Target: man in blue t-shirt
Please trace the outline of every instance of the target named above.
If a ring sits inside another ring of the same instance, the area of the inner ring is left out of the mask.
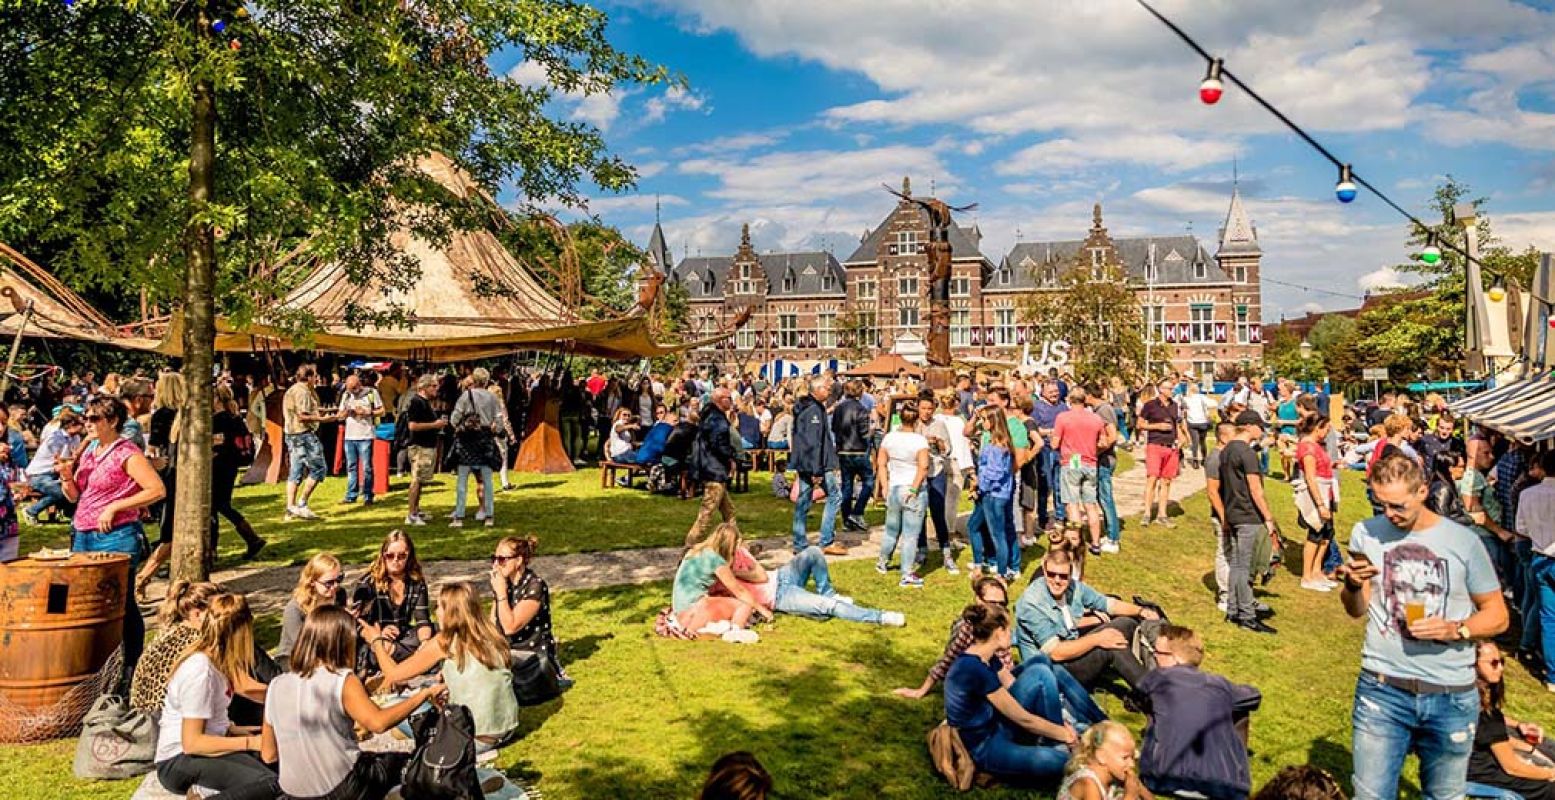
[[[1016,643],[1024,662],[1047,657],[1064,667],[1087,690],[1094,688],[1107,673],[1115,673],[1133,688],[1147,671],[1129,648],[1140,619],[1159,619],[1154,611],[1117,599],[1107,597],[1082,582],[1072,580],[1073,561],[1068,552],[1051,550],[1045,555],[1040,570],[1015,605],[1017,623]],[[1110,619],[1103,623],[1097,612],[1104,612]]]
[[[1427,800],[1464,797],[1466,773],[1480,707],[1475,684],[1475,640],[1492,638],[1507,628],[1507,611],[1489,556],[1475,533],[1426,509],[1427,486],[1419,463],[1397,452],[1384,456],[1372,468],[1368,482],[1383,514],[1356,524],[1350,540],[1351,560],[1339,570],[1344,575],[1343,606],[1352,618],[1366,617],[1366,632],[1353,712],[1354,797],[1360,800],[1394,799],[1404,756],[1412,749],[1420,759],[1420,789]]]

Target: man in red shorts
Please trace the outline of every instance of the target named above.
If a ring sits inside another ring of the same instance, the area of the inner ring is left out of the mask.
[[[1159,381],[1157,395],[1142,406],[1138,427],[1146,432],[1146,476],[1145,506],[1141,522],[1142,527],[1152,524],[1152,510],[1158,507],[1157,519],[1164,527],[1176,527],[1167,517],[1171,483],[1178,473],[1180,465],[1179,441],[1188,438],[1183,418],[1174,393],[1178,382],[1169,378]]]

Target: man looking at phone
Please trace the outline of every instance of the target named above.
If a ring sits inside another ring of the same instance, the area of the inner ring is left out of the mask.
[[[1373,466],[1368,483],[1383,514],[1356,524],[1351,534],[1351,560],[1339,569],[1345,580],[1341,596],[1345,610],[1353,618],[1366,617],[1366,631],[1353,711],[1354,797],[1361,800],[1395,797],[1404,757],[1412,749],[1420,759],[1421,794],[1428,800],[1462,798],[1479,705],[1475,682],[1475,640],[1499,635],[1507,626],[1507,611],[1488,555],[1475,533],[1426,509],[1427,486],[1419,463],[1396,452],[1383,457]]]

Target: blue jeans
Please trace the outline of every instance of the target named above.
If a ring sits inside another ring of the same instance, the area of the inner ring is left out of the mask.
[[[1017,740],[1018,732],[1001,718],[995,732],[971,750],[970,754],[974,763],[979,769],[992,774],[1026,779],[1049,780],[1062,776],[1069,759],[1069,750],[1063,747],[1021,743]]]
[[[64,507],[69,503],[62,490],[61,483],[57,476],[52,474],[30,477],[28,482],[31,489],[39,494],[38,499],[27,508],[27,513],[35,517],[42,514],[47,509],[54,506]]]
[[[1533,591],[1529,593],[1535,596],[1536,608],[1533,614],[1525,619],[1525,632],[1524,641],[1528,641],[1527,629],[1533,627],[1535,631],[1532,641],[1539,643],[1545,665],[1544,682],[1555,683],[1555,652],[1555,558],[1535,554],[1530,569]],[[1532,623],[1536,618],[1537,624]]]
[[[315,432],[285,435],[285,442],[289,455],[289,483],[300,483],[305,475],[315,482],[323,481],[326,471],[322,444]]]
[[[1119,542],[1121,537],[1121,526],[1115,502],[1113,488],[1113,467],[1107,466],[1097,466],[1097,497],[1103,516],[1103,529],[1109,539],[1115,544]]]
[[[1542,609],[1544,605],[1539,580],[1534,568],[1534,558],[1529,539],[1520,537],[1516,540],[1512,567],[1514,599],[1518,606],[1522,629],[1520,648],[1524,650],[1543,649],[1543,638]]]
[[[1378,682],[1370,673],[1362,672],[1357,681],[1352,717],[1353,733],[1353,795],[1356,800],[1391,800],[1396,797],[1400,772],[1406,756],[1412,749],[1420,759],[1420,787],[1425,800],[1452,800],[1463,797],[1468,760],[1473,746],[1474,728],[1479,712],[1479,699],[1475,689],[1451,694],[1416,695]]]
[[[1017,504],[1013,498],[1005,507],[1004,524],[1004,532],[1007,555],[1007,565],[1008,571],[1017,573],[1021,572],[1023,555],[1020,543],[1020,536],[1015,525],[1015,511]]]
[[[345,497],[347,502],[353,502],[357,499],[359,492],[369,500],[373,497],[374,476],[372,459],[373,439],[345,440],[343,444],[344,458],[348,479],[347,489]],[[359,485],[359,470],[361,474]]]
[[[824,473],[822,484],[826,493],[820,532],[820,546],[825,547],[834,543],[836,519],[844,501],[840,472],[835,470]],[[813,495],[810,482],[813,475],[800,472],[798,479],[801,485],[792,520],[793,550],[798,553],[808,546],[807,515],[813,504]]]
[[[467,489],[467,480],[473,469],[477,469],[484,493],[483,497],[482,508],[485,518],[492,519],[494,511],[493,471],[490,467],[482,466],[473,468],[467,465],[461,464],[457,466],[456,489],[456,501],[454,513],[454,518],[461,519],[465,516]]]
[[[937,476],[927,478],[924,484],[928,506],[928,514],[935,530],[936,542],[941,550],[949,549],[952,529],[948,523],[945,508],[949,475],[948,468]],[[919,535],[918,546],[920,551],[928,550],[927,533],[928,528],[926,524]]]
[[[791,561],[777,570],[773,578],[776,582],[774,598],[774,610],[783,613],[822,619],[834,617],[849,621],[880,624],[881,611],[856,606],[850,603],[839,602],[837,594],[831,583],[825,557],[818,546],[809,546],[796,555]],[[815,592],[810,592],[805,588],[812,577],[815,582]]]
[[[968,535],[973,551],[972,564],[991,567],[1003,575],[1009,568],[1010,556],[1007,535],[1008,518],[1011,513],[1011,499],[995,497],[985,494],[979,497],[968,523]],[[992,561],[988,560],[983,539],[984,531],[993,548]]]
[[[910,496],[906,485],[890,486],[887,495],[885,526],[879,558],[880,564],[887,564],[899,541],[901,545],[900,565],[904,578],[914,572],[918,539],[924,525],[926,499],[921,492]]]
[[[1008,691],[1024,709],[1060,726],[1066,722],[1066,711],[1079,733],[1096,723],[1107,719],[1105,712],[1099,708],[1085,688],[1063,667],[1057,665],[1045,653],[1023,661],[1014,670],[1016,681]]]
[[[875,472],[867,454],[839,454],[842,503],[841,512],[845,518],[862,517],[868,502],[873,495],[875,487]],[[861,481],[861,487],[855,500],[854,485],[855,478]]]
[[[1065,521],[1065,510],[1061,495],[1060,457],[1058,452],[1048,447],[1043,447],[1035,457],[1037,469],[1037,519],[1039,526],[1046,527],[1050,519],[1060,522]],[[1052,510],[1050,515],[1049,506],[1050,498]]]

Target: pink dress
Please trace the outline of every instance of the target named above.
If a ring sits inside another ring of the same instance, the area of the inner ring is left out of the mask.
[[[141,451],[134,443],[123,439],[119,439],[105,449],[95,445],[82,454],[75,470],[75,482],[79,492],[78,508],[72,522],[76,531],[96,531],[98,518],[108,505],[140,492],[140,486],[127,472],[124,462]],[[140,513],[139,508],[119,511],[114,517],[112,525],[116,528],[138,521]]]

